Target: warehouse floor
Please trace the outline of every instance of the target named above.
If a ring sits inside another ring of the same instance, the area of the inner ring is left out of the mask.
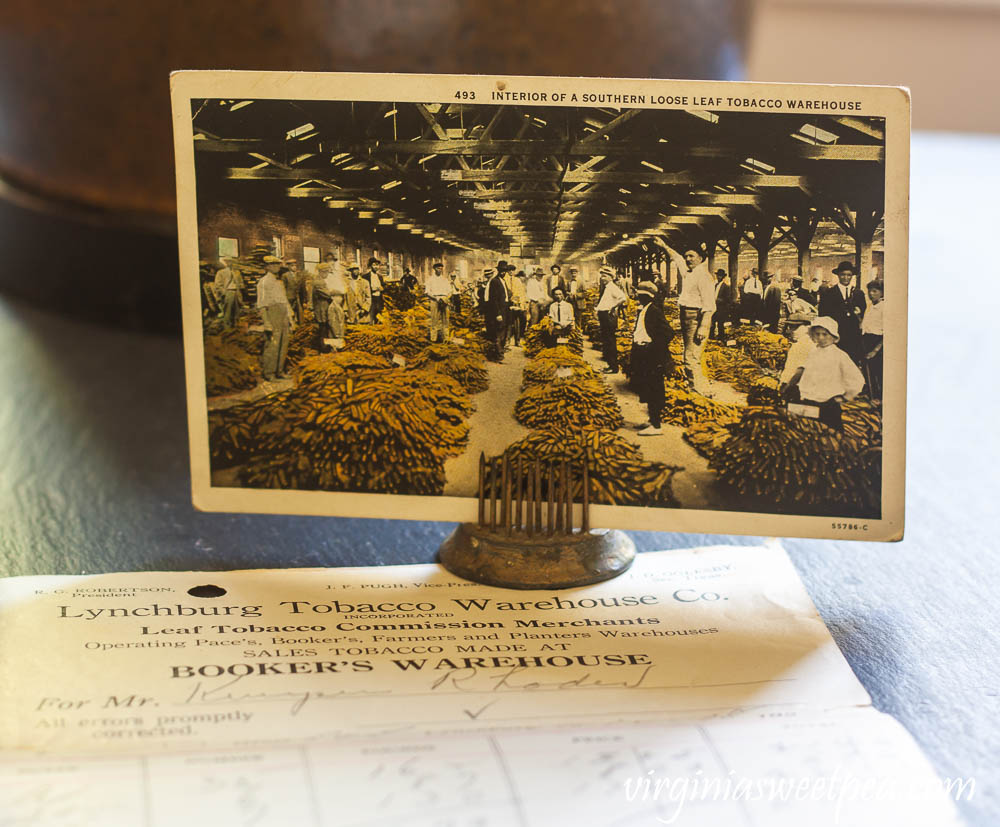
[[[518,423],[513,416],[514,405],[521,391],[522,372],[527,361],[521,348],[510,347],[503,363],[488,363],[489,389],[475,396],[477,409],[469,421],[470,433],[468,450],[445,463],[446,482],[444,494],[448,496],[475,496],[478,489],[478,465],[480,453],[492,456],[500,454],[506,446],[528,434],[529,430]],[[648,423],[646,408],[628,388],[626,378],[621,374],[602,376],[605,383],[615,392],[625,420],[625,427],[616,432],[640,447],[646,460],[683,467],[673,478],[673,492],[683,508],[718,508],[723,506],[715,484],[715,474],[708,469],[707,461],[682,439],[683,427],[664,424],[662,436],[639,437],[636,432]],[[710,382],[713,393],[722,402],[745,404],[745,397],[726,383]],[[585,360],[599,372],[605,367],[598,350],[586,343],[583,355]]]

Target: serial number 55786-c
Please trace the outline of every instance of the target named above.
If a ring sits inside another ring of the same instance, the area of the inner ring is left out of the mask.
[[[867,524],[848,523],[832,523],[830,527],[834,530],[861,531],[867,531],[868,528]]]

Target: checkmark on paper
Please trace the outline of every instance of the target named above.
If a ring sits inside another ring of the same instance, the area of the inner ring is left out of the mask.
[[[466,715],[472,720],[476,720],[482,713],[496,702],[495,700],[488,703],[477,711],[474,712],[467,709],[463,710]]]

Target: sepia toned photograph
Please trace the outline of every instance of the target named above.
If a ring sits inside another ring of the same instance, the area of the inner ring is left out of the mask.
[[[330,90],[326,95],[281,94],[290,84],[277,82],[268,95],[239,95],[239,73],[184,73],[173,78],[195,494],[213,491],[221,508],[340,514],[413,517],[466,519],[501,464],[520,492],[539,463],[569,470],[566,497],[595,504],[602,526],[670,529],[682,513],[686,529],[835,536],[850,525],[870,539],[893,539],[901,533],[905,385],[906,149],[894,159],[890,130],[908,131],[908,100],[898,90],[680,82],[384,76],[304,76],[295,85]],[[193,94],[215,75],[218,95]],[[347,506],[341,495],[377,495]]]

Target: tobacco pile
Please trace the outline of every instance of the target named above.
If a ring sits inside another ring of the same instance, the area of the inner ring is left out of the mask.
[[[842,405],[842,421],[845,437],[854,441],[858,450],[864,450],[870,448],[881,448],[882,442],[882,427],[881,404],[859,397]]]
[[[840,514],[868,513],[879,505],[880,491],[873,486],[869,464],[859,453],[853,439],[845,437],[816,420],[792,415],[777,409],[754,408],[747,410],[739,423],[730,426],[731,436],[709,457],[709,467],[716,471],[722,483],[732,488],[744,501],[764,506],[811,507]]]
[[[460,300],[461,306],[461,310],[456,314],[453,310],[450,320],[453,328],[476,329],[480,326],[481,317],[477,309],[477,302],[474,290],[466,290],[462,292]]]
[[[404,288],[401,283],[387,283],[383,292],[384,312],[403,312],[423,303],[425,297],[422,286],[418,283],[412,293]]]
[[[290,392],[283,391],[266,396],[261,399],[209,412],[209,445],[212,471],[240,464],[256,453],[288,424],[283,409]]]
[[[783,401],[778,390],[780,384],[778,379],[770,376],[764,376],[754,382],[747,393],[747,405],[752,407],[761,406],[780,406]]]
[[[664,379],[665,401],[662,415],[665,422],[676,425],[687,426],[700,422],[711,421],[723,424],[735,422],[739,419],[741,408],[712,400],[696,392],[692,392],[678,386],[676,380]]]
[[[241,484],[251,487],[363,491],[408,494],[441,494],[444,484],[444,460],[461,452],[468,439],[467,419],[473,407],[459,385],[440,373],[416,370],[375,372],[359,376],[333,374],[285,392],[210,415],[210,439],[215,467],[249,458],[238,474]]]
[[[693,423],[683,432],[683,439],[704,457],[709,458],[714,454],[731,435],[728,425],[708,420]]]
[[[545,317],[527,330],[524,339],[524,351],[526,356],[532,357],[544,349],[548,348],[552,338],[552,332],[554,328],[554,323],[549,317]],[[569,329],[568,342],[563,345],[576,354],[583,354],[583,338],[579,328],[574,325]]]
[[[734,332],[733,337],[742,351],[761,367],[770,370],[779,371],[783,368],[791,342],[785,337],[757,327],[753,325],[742,325]]]
[[[630,299],[619,308],[618,326],[616,332],[616,344],[620,369],[625,373],[629,373],[633,331],[638,317],[639,307],[637,302]]]
[[[383,356],[359,351],[346,350],[337,353],[321,354],[304,357],[297,367],[297,384],[306,384],[322,380],[331,375],[389,369],[393,367],[390,361]]]
[[[315,348],[318,332],[318,328],[315,322],[304,317],[302,322],[296,326],[290,337],[287,351],[286,364],[289,367],[295,366],[303,359],[318,352]]]
[[[595,286],[586,289],[584,293],[584,308],[581,314],[580,326],[584,334],[596,347],[600,347],[601,341],[600,325],[597,316],[596,307],[599,301],[600,286]]]
[[[412,358],[424,347],[428,340],[428,329],[424,329],[419,337],[389,322],[390,323],[346,325],[345,344],[348,349],[359,350],[374,354],[390,357],[397,353],[408,359]]]
[[[529,428],[573,427],[617,429],[625,424],[614,393],[600,381],[572,378],[554,380],[546,385],[527,387],[515,403],[514,414],[518,422]]]
[[[534,431],[508,447],[505,452],[515,467],[519,456],[529,468],[537,457],[543,463],[566,460],[571,464],[577,487],[573,494],[574,501],[581,501],[579,471],[585,459],[589,474],[589,491],[591,502],[604,504],[673,507],[678,505],[672,493],[671,478],[679,468],[667,464],[645,461],[637,447],[624,438],[612,432],[598,429],[555,427],[545,430]]]
[[[424,348],[409,364],[411,368],[440,372],[457,381],[467,393],[472,394],[484,391],[488,388],[487,372],[483,355],[472,348],[461,345],[437,343]]]
[[[711,379],[729,383],[737,390],[745,393],[749,392],[756,382],[767,375],[756,363],[745,354],[733,348],[725,347],[713,341],[708,341],[704,350],[703,366],[707,376]]]
[[[236,343],[245,332],[239,333],[235,330],[219,336],[213,335],[206,336],[204,345],[206,389],[207,395],[212,396],[255,387],[261,376],[259,359],[242,346]]]
[[[581,355],[574,352],[565,345],[557,345],[557,346],[540,350],[534,355],[532,361],[536,363],[543,361],[550,362],[557,365],[564,366],[570,366],[582,364],[586,364]]]
[[[579,357],[573,355],[573,359],[564,361],[557,359],[537,357],[525,366],[522,377],[522,390],[532,386],[548,385],[557,379],[557,371],[569,370],[573,380],[599,381],[600,377],[590,366]],[[549,352],[556,349],[550,349],[541,353]]]
[[[574,378],[580,377],[600,382],[600,377],[584,360],[582,356],[575,353],[563,344],[556,347],[541,350],[526,364],[522,378],[522,391],[529,386],[547,384],[555,380],[557,370],[569,368]]]

